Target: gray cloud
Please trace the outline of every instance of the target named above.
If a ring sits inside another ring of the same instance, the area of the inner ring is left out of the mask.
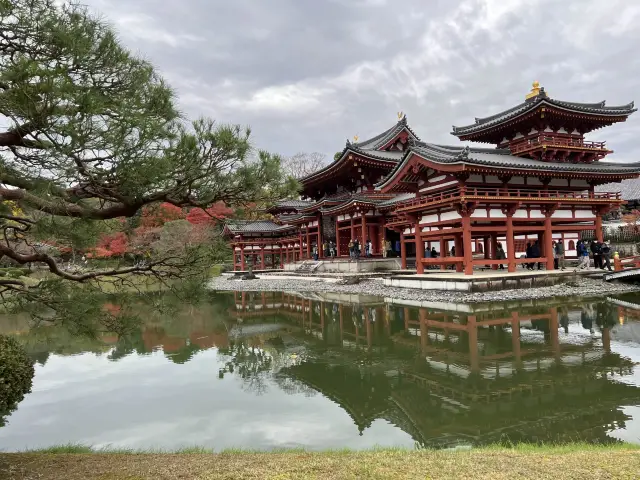
[[[574,0],[563,2],[548,0],[483,0],[445,1],[325,0],[321,2],[237,0],[231,2],[219,0],[162,1],[90,0],[89,4],[117,27],[124,42],[154,63],[177,89],[183,110],[191,116],[207,115],[223,121],[251,124],[257,146],[288,155],[301,150],[332,154],[343,147],[345,138],[372,136],[394,123],[397,111],[404,110],[417,133],[430,142],[457,143],[449,133],[453,124],[461,125],[521,102],[534,80],[539,80],[553,98],[586,102],[605,100],[612,104],[634,101],[640,69],[640,60],[635,51],[640,43],[640,4],[623,0]],[[626,123],[595,132],[590,138],[606,140],[616,153],[611,160],[640,161],[640,147],[635,140],[640,122],[638,113]]]

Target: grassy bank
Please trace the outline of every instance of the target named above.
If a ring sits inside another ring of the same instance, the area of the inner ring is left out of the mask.
[[[40,479],[95,479],[108,480],[171,479],[349,479],[508,479],[591,479],[636,478],[640,469],[640,447],[629,445],[598,447],[580,444],[561,446],[538,447],[523,445],[507,449],[503,447],[488,447],[464,451],[407,450],[399,449],[377,449],[365,451],[342,450],[321,452],[309,452],[301,450],[277,451],[267,453],[236,450],[231,450],[213,454],[205,449],[190,448],[169,452],[111,449],[98,450],[87,447],[72,445],[14,454],[0,454],[0,478],[13,480]]]

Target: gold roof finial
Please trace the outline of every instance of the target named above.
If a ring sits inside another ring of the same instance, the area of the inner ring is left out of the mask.
[[[400,120],[405,116],[404,112],[401,111],[397,112],[398,121],[399,120]]]
[[[538,81],[534,81],[532,85],[532,88],[530,92],[526,95],[525,99],[527,100],[531,98],[535,97],[539,95],[541,91],[540,83]]]
[[[358,135],[354,135],[353,139],[355,144],[356,142],[357,144],[357,142],[359,138],[359,136]]]

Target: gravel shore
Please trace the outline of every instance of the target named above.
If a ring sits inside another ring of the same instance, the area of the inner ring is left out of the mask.
[[[212,279],[209,285],[211,289],[222,291],[278,291],[301,292],[328,292],[371,295],[410,301],[432,301],[462,303],[481,302],[492,302],[510,300],[527,300],[557,297],[580,296],[591,297],[640,291],[640,286],[621,283],[608,283],[601,280],[584,278],[578,278],[567,283],[546,287],[471,293],[447,291],[434,291],[389,287],[384,286],[381,280],[377,279],[363,280],[359,283],[354,285],[346,285],[338,283],[329,283],[322,280],[288,279],[280,279],[272,277],[267,279],[245,280],[232,280],[223,276]]]

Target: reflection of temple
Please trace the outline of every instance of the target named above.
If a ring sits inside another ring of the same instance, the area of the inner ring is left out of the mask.
[[[376,419],[383,419],[400,427],[420,444],[438,446],[461,443],[486,444],[507,439],[528,442],[574,440],[602,443],[616,441],[608,434],[629,420],[620,407],[640,403],[640,388],[617,380],[632,373],[633,362],[611,351],[611,338],[619,327],[617,308],[603,304],[566,303],[562,305],[525,306],[507,311],[494,309],[458,312],[384,304],[371,298],[346,298],[340,303],[331,302],[326,296],[277,293],[236,293],[233,315],[246,323],[277,319],[298,327],[298,333],[315,344],[307,361],[284,368],[280,372],[318,391],[341,406],[351,417],[361,433]]]

